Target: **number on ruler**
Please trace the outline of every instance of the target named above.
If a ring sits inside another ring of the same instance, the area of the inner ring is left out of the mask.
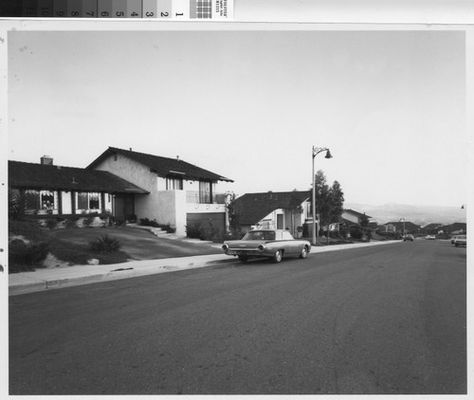
[[[132,12],[131,15],[132,17],[136,17],[140,15],[136,12]]]
[[[101,14],[102,17],[108,17],[109,16],[109,12],[105,11],[102,11]]]
[[[123,17],[124,16],[124,12],[122,11],[117,11],[116,14],[117,17]]]
[[[146,12],[145,16],[148,17],[153,17],[154,16],[154,12]]]
[[[169,15],[169,13],[167,12],[161,12],[161,17],[168,17]]]
[[[87,14],[85,15],[92,17],[94,17],[95,14],[94,11],[89,11],[85,13]]]
[[[71,16],[75,17],[79,16],[80,13],[77,11],[72,11],[71,14]]]

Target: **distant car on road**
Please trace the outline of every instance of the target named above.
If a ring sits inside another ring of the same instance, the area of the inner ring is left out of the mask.
[[[467,242],[467,238],[466,235],[457,235],[452,238],[451,242],[454,246],[458,247],[459,246],[466,246]]]
[[[241,240],[225,241],[222,248],[225,254],[232,256],[237,256],[241,262],[247,262],[249,258],[269,258],[278,264],[284,257],[291,256],[298,256],[305,259],[310,251],[311,245],[309,241],[305,240],[294,239],[290,232],[283,230],[253,230],[248,232]]]
[[[436,239],[435,235],[426,235],[425,238],[427,240],[434,240]]]
[[[410,234],[407,234],[403,236],[403,241],[414,241],[414,235]]]

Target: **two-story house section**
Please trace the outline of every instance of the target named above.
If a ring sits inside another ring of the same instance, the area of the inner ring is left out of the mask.
[[[106,171],[133,183],[148,192],[147,194],[131,194],[122,198],[124,218],[128,215],[136,215],[137,219],[144,218],[153,219],[162,224],[169,224],[176,229],[176,235],[186,235],[186,225],[193,223],[212,222],[214,226],[225,228],[226,218],[225,194],[219,191],[219,182],[233,182],[233,180],[194,165],[178,158],[169,158],[117,148],[110,147],[90,164],[87,169]]]

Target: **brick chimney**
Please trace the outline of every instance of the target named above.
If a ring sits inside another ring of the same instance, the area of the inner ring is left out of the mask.
[[[41,165],[53,165],[53,158],[51,156],[47,155],[43,155],[40,159]]]

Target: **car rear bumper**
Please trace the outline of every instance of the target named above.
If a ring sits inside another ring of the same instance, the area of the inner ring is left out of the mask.
[[[233,256],[265,256],[262,251],[261,251],[257,249],[244,249],[246,250],[240,249],[228,249],[225,253],[225,254]]]

